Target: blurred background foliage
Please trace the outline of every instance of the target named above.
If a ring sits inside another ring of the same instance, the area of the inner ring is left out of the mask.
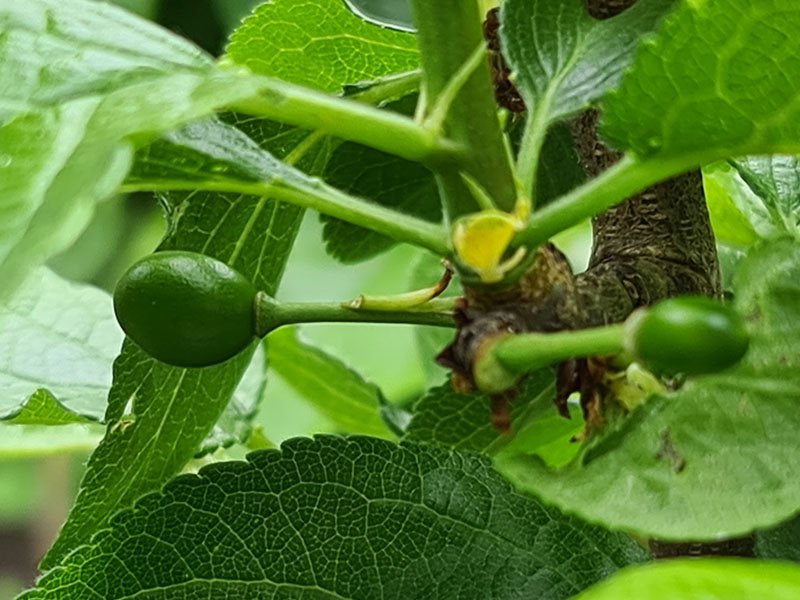
[[[34,437],[17,426],[13,437],[0,446],[0,600],[11,597],[34,580],[37,562],[51,544],[72,503],[89,450],[85,443],[72,453],[55,456],[38,456]],[[336,356],[380,387],[389,403],[410,404],[429,386],[443,382],[446,372],[431,362],[431,357],[450,334],[396,326],[315,325],[302,328],[303,338]],[[347,300],[364,293],[398,293],[441,275],[440,267],[417,249],[402,245],[370,261],[353,266],[343,266],[326,255],[321,239],[321,226],[316,214],[307,214],[278,295],[290,300]],[[111,292],[121,273],[134,261],[155,249],[164,233],[164,221],[156,200],[149,194],[136,194],[113,199],[100,206],[90,227],[73,247],[51,261],[50,267],[69,280],[88,282]],[[189,38],[215,56],[223,52],[228,35],[260,0],[113,0],[117,4]],[[270,372],[268,401],[262,406],[256,424],[269,441],[276,444],[290,437],[334,430],[333,426],[275,373]],[[355,11],[369,19],[380,20],[402,29],[409,29],[410,12],[405,0],[346,0]],[[560,242],[577,269],[584,268],[589,253],[588,225],[561,235]],[[244,448],[219,452],[213,459],[242,456]],[[419,273],[428,274],[420,281]]]

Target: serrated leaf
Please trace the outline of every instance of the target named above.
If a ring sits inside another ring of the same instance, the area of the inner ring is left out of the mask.
[[[270,334],[268,340],[270,352],[270,367],[297,392],[344,433],[355,433],[386,437],[393,437],[381,416],[382,394],[376,385],[368,382],[355,371],[333,356],[301,339],[296,328],[282,328]]]
[[[570,443],[570,439],[582,429],[582,419],[576,413],[570,421],[557,414],[553,401],[555,396],[552,372],[548,369],[530,375],[510,402],[512,431],[507,433],[501,433],[493,426],[491,416],[491,400],[488,395],[479,393],[463,394],[454,391],[450,383],[432,389],[417,402],[412,411],[413,416],[403,439],[422,442],[431,442],[451,448],[494,454],[511,444],[511,449],[520,436],[558,465],[568,461],[577,452],[578,446]]]
[[[611,144],[640,156],[679,157],[699,157],[701,162],[738,155],[800,153],[800,46],[794,42],[800,26],[800,8],[794,0],[771,0],[765,3],[746,0],[686,1],[664,21],[657,36],[641,45],[633,64],[617,92],[608,96],[604,102],[602,133]]]
[[[271,75],[284,80],[331,92],[340,92],[343,85],[415,68],[419,60],[414,36],[373,26],[352,14],[341,0],[275,0],[263,4],[234,32],[227,50],[230,59],[261,74]]]
[[[774,600],[791,600],[800,596],[800,567],[777,563],[737,559],[684,559],[659,562],[625,569],[608,580],[578,596],[574,600],[618,600],[622,598],[646,598],[650,600],[751,600],[758,598]]]
[[[756,247],[737,269],[735,285],[735,308],[746,317],[752,339],[749,351],[738,365],[721,373],[689,380],[676,394],[651,398],[616,429],[589,446],[578,462],[560,471],[549,470],[533,456],[502,457],[497,466],[519,487],[588,521],[650,537],[671,540],[713,540],[741,535],[779,523],[800,511],[800,495],[795,474],[800,455],[796,432],[800,426],[797,408],[800,386],[800,245],[791,238]]]
[[[114,318],[110,298],[107,293],[87,285],[75,284],[62,279],[45,268],[35,270],[7,303],[0,305],[0,420],[9,420],[13,423],[35,425],[51,425],[102,420],[111,383],[111,366],[124,337]]]
[[[421,165],[354,143],[344,143],[335,150],[326,169],[325,177],[330,184],[351,194],[369,199],[380,205],[433,222],[441,221],[441,205],[435,181],[431,172]],[[322,216],[324,227],[323,236],[328,253],[342,263],[353,263],[363,261],[392,248],[397,242],[388,237],[337,219]]]
[[[597,20],[588,15],[583,0],[506,0],[501,7],[501,37],[504,55],[515,74],[515,81],[529,109],[543,127],[580,111],[600,98],[619,83],[623,72],[632,60],[633,52],[643,34],[653,30],[674,3],[662,0],[640,0],[632,7],[617,17],[602,21]]]
[[[281,450],[252,453],[247,462],[219,463],[201,469],[198,475],[182,476],[114,518],[111,525],[40,580],[38,588],[22,596],[25,600],[93,596],[111,600],[169,593],[170,597],[240,598],[281,597],[504,599],[562,600],[624,566],[645,559],[644,552],[628,538],[574,521],[512,491],[484,458],[416,444],[397,444],[372,438],[321,437],[284,442]]]
[[[760,558],[778,560],[786,560],[800,563],[800,515],[771,529],[757,532],[756,537],[756,556]]]
[[[752,194],[736,199],[741,201],[737,204],[753,225],[761,237],[766,239],[789,235],[800,238],[800,159],[795,156],[772,156],[770,157],[750,157],[733,160],[733,165]]]

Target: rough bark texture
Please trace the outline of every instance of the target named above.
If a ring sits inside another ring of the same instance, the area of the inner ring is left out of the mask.
[[[705,202],[700,171],[694,171],[658,184],[593,219],[594,243],[588,270],[577,277],[576,292],[585,317],[584,326],[598,325],[624,320],[633,309],[666,297],[682,294],[718,296],[720,292],[720,278],[714,239]],[[589,177],[594,177],[621,159],[621,154],[605,146],[597,135],[598,112],[591,109],[570,124],[580,160]]]

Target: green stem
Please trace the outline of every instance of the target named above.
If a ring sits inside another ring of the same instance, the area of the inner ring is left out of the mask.
[[[418,308],[405,310],[372,310],[354,309],[345,304],[333,303],[286,303],[278,302],[266,294],[260,292],[256,297],[256,333],[260,338],[281,326],[298,323],[331,322],[414,324],[454,328],[455,323],[452,311],[442,310],[438,304],[422,305]]]
[[[231,110],[262,117],[317,131],[366,145],[397,156],[429,165],[453,164],[463,159],[463,149],[461,145],[445,139],[403,115],[373,107],[362,101],[338,97],[270,78],[260,78],[263,83],[258,94],[229,106]]]
[[[620,162],[598,176],[552,203],[533,213],[525,229],[518,234],[513,243],[533,247],[540,245],[555,235],[595,215],[599,214],[656,183],[681,173],[695,166],[706,162],[707,156],[689,154],[670,158],[657,158],[643,160],[632,156],[623,158]]]
[[[523,374],[572,358],[595,355],[616,354],[623,351],[625,326],[621,323],[604,327],[590,329],[552,333],[530,333],[504,336],[487,342],[476,357],[473,367],[473,377],[479,389],[489,393],[501,393],[514,386]]]
[[[513,372],[520,374],[571,358],[598,355],[616,354],[623,351],[624,325],[617,324],[603,327],[554,333],[530,333],[511,336],[498,341],[492,351],[503,366]]]
[[[459,175],[458,170],[464,170],[479,183],[502,209],[512,210],[517,199],[512,167],[505,150],[492,89],[488,60],[483,60],[475,69],[452,103],[444,124],[451,139],[465,149],[466,157],[460,169],[452,167],[435,169],[449,220],[476,210],[475,201]],[[429,106],[437,106],[440,96],[447,90],[452,78],[457,77],[473,57],[476,47],[483,43],[481,27],[482,17],[476,0],[412,0],[423,71],[423,82]]]
[[[547,129],[546,115],[549,104],[544,98],[537,106],[535,110],[527,120],[517,160],[517,174],[523,190],[532,199],[534,207],[536,203],[536,183],[541,150],[545,140]]]
[[[350,195],[320,181],[313,186],[301,189],[296,189],[277,179],[265,181],[250,181],[234,179],[222,179],[195,181],[162,179],[137,181],[124,184],[119,191],[128,193],[136,191],[174,191],[178,190],[235,193],[265,197],[287,202],[323,213],[386,235],[398,241],[410,243],[429,250],[443,258],[450,254],[449,236],[442,226],[398,212]]]
[[[402,98],[420,90],[421,73],[419,69],[391,75],[367,82],[363,82],[357,86],[350,86],[353,91],[345,96],[363,103],[377,105],[387,101]]]

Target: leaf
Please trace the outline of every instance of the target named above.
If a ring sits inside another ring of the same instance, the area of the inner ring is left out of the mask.
[[[677,157],[693,165],[731,156],[800,152],[800,46],[794,42],[800,26],[800,7],[792,0],[757,2],[749,0],[684,1],[677,10],[665,20],[657,36],[642,43],[634,62],[618,90],[604,100],[602,134],[611,144],[640,156]]]
[[[413,408],[413,415],[404,439],[413,441],[430,442],[457,449],[493,454],[508,444],[514,445],[517,435],[532,443],[560,463],[565,462],[561,455],[566,455],[566,462],[577,452],[577,444],[571,444],[570,439],[582,428],[582,421],[577,414],[573,420],[565,419],[557,414],[553,402],[555,395],[552,372],[548,369],[534,373],[528,377],[515,397],[511,401],[511,414],[512,432],[505,434],[499,432],[492,424],[489,395],[482,394],[462,394],[455,392],[449,382],[439,387],[431,389]]]
[[[74,98],[104,95],[114,90],[154,80],[176,72],[206,73],[213,63],[211,57],[186,40],[117,7],[88,0],[30,0],[23,3],[5,3],[0,10],[0,31],[4,32],[0,49],[0,82],[4,82],[0,96],[0,110],[13,107],[15,113],[27,112],[33,109],[54,106]]]
[[[572,190],[585,181],[586,175],[579,161],[569,129],[562,125],[555,125],[549,130],[545,139],[539,159],[539,166],[537,170],[536,201],[536,208],[540,209],[554,200]]]
[[[282,328],[270,334],[268,340],[270,352],[270,366],[290,386],[344,433],[358,433],[388,438],[393,436],[381,417],[382,394],[377,386],[364,380],[361,376],[338,359],[302,340],[296,328]]]
[[[756,532],[756,556],[763,559],[786,560],[800,563],[800,516],[798,516],[769,530]]]
[[[253,432],[253,422],[257,414],[259,407],[266,396],[267,384],[267,357],[264,344],[259,344],[250,362],[230,400],[210,432],[203,441],[198,452],[194,458],[199,458],[223,448],[228,448],[237,444],[246,444]]]
[[[583,0],[564,0],[557,2],[546,0],[506,0],[501,7],[501,37],[504,55],[515,74],[515,82],[531,112],[544,129],[551,123],[577,113],[590,105],[619,83],[625,68],[629,65],[641,35],[654,29],[674,3],[662,0],[641,0],[619,16],[601,22],[588,15]]]
[[[369,22],[382,26],[398,29],[404,31],[414,31],[414,26],[411,5],[409,0],[344,0],[350,9],[356,14]]]
[[[747,206],[752,203],[751,195],[747,187],[730,164],[726,161],[713,164],[702,168],[704,192],[715,237],[719,243],[738,248],[747,248],[758,241],[759,237],[747,214]]]
[[[752,194],[738,198],[741,209],[762,237],[767,239],[788,235],[800,238],[800,158],[793,156],[772,156],[768,157],[749,157],[731,161],[742,180],[749,188]]]
[[[512,491],[481,457],[414,444],[400,445],[373,438],[316,437],[285,442],[281,450],[250,453],[247,462],[217,463],[171,481],[162,492],[149,495],[113,519],[110,526],[41,579],[37,589],[22,596],[23,600],[93,596],[109,600],[167,594],[171,597],[240,598],[282,597],[504,599],[564,599],[625,565],[644,560],[644,552],[628,538],[571,520]]]
[[[8,302],[0,306],[0,419],[20,424],[49,425],[102,420],[111,383],[111,366],[124,337],[114,318],[110,298],[107,293],[87,285],[75,284],[62,279],[45,268],[38,268]]]
[[[714,540],[742,535],[783,521],[800,511],[800,495],[795,474],[800,455],[797,434],[800,423],[797,402],[800,392],[800,245],[791,238],[756,247],[738,267],[735,282],[735,309],[746,317],[752,339],[749,351],[741,363],[725,372],[690,380],[675,394],[651,398],[613,431],[588,446],[579,461],[560,471],[549,470],[534,456],[503,456],[496,464],[519,487],[566,511],[592,522],[644,536],[668,540]]]
[[[0,295],[12,293],[31,269],[72,244],[88,223],[97,203],[115,193],[131,164],[133,144],[210,113],[214,109],[257,92],[257,79],[236,72],[217,69],[210,58],[183,40],[117,8],[83,0],[32,0],[0,8],[0,30],[3,34],[0,56],[0,217],[0,278],[4,283]]]
[[[325,172],[325,177],[328,183],[353,195],[368,198],[380,205],[430,221],[437,222],[441,221],[441,206],[435,180],[431,172],[421,165],[353,143],[344,143],[335,150]],[[323,236],[328,253],[342,263],[354,263],[368,259],[393,247],[397,242],[385,236],[340,220],[323,216],[324,229]]]
[[[43,569],[55,564],[68,552],[88,539],[111,515],[143,494],[159,487],[197,453],[206,437],[223,413],[250,360],[249,351],[223,364],[205,369],[179,369],[156,362],[128,340],[114,366],[114,380],[106,416],[109,426],[106,436],[91,458],[75,504],[59,537],[43,561]],[[200,194],[166,200],[169,212],[170,236],[160,247],[198,250],[224,260],[249,277],[262,289],[274,293],[303,212],[290,205],[279,205],[267,199]],[[264,260],[263,252],[269,252],[269,260]]]
[[[800,568],[786,564],[737,559],[684,559],[657,562],[623,570],[606,581],[577,596],[575,600],[618,600],[622,598],[646,598],[650,600],[750,600],[757,598],[768,598],[772,600],[791,600],[800,596]]]
[[[185,463],[199,451],[214,445],[215,439],[205,439],[226,409],[249,361],[249,355],[242,355],[225,364],[207,369],[178,369],[159,363],[128,342],[115,365],[114,380],[106,420],[111,424],[106,437],[91,458],[74,507],[59,537],[43,561],[43,568],[56,564],[64,554],[84,541],[114,513],[144,493],[158,488],[166,480],[180,471]],[[264,198],[206,193],[165,195],[163,202],[168,215],[169,235],[161,249],[192,249],[223,259],[251,279],[257,287],[271,294],[275,293],[302,216],[302,210]],[[306,139],[303,132],[283,125],[261,122],[255,131],[264,145],[281,154],[292,150],[291,142]],[[308,152],[298,163],[301,167],[313,169],[325,148]],[[174,156],[181,157],[183,149],[176,147]]]
[[[102,426],[95,424],[68,423],[54,427],[50,425],[23,425],[0,422],[0,460],[15,460],[28,457],[61,456],[74,453],[86,455],[94,449],[103,436]]]
[[[344,83],[352,83],[414,68],[418,65],[418,55],[414,36],[373,26],[354,16],[340,0],[274,0],[258,7],[233,34],[227,52],[231,60],[261,74],[271,75],[287,81],[331,92],[340,92]]]
[[[113,194],[129,167],[132,151],[125,143],[82,145],[98,102],[94,99],[74,101],[46,111],[18,116],[0,126],[0,275],[3,285],[0,291],[0,301],[8,299],[30,271],[51,256],[67,248],[88,223],[97,202]]]

